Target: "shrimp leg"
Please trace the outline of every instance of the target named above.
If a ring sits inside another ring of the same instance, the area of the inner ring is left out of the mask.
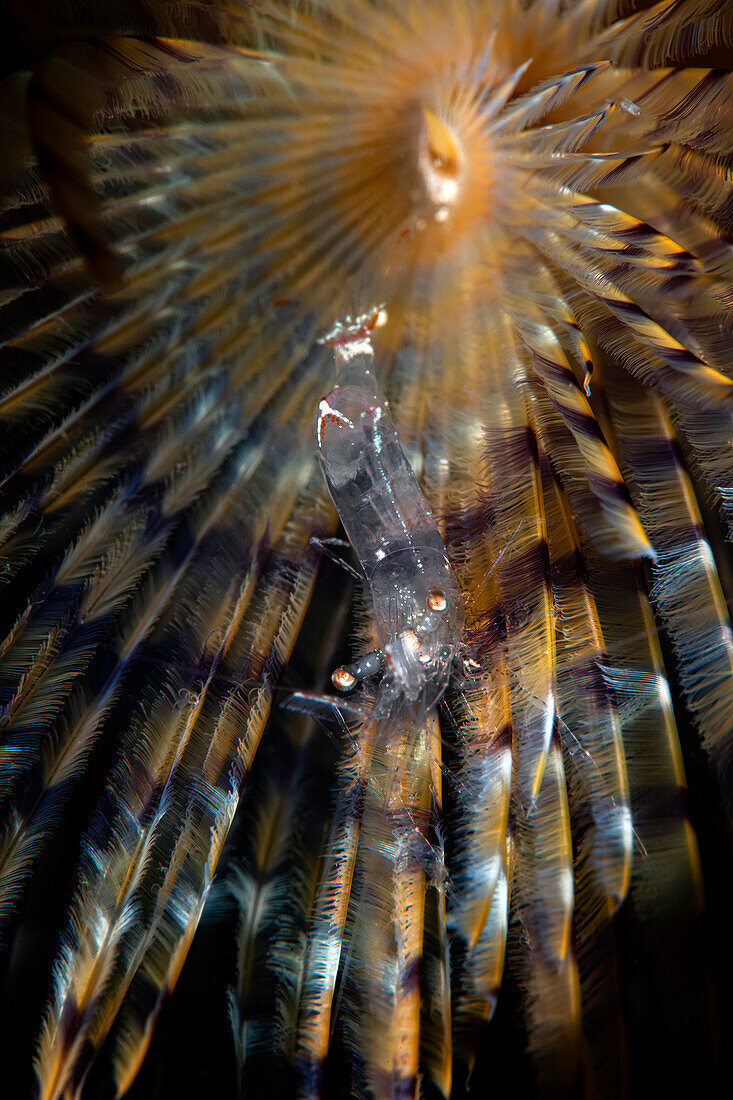
[[[347,562],[336,554],[331,548],[334,547],[346,547],[350,545],[347,541],[336,538],[326,538],[322,539],[315,536],[310,537],[310,545],[324,554],[332,561],[347,572],[351,576],[362,583],[364,579],[363,575],[356,570]]]

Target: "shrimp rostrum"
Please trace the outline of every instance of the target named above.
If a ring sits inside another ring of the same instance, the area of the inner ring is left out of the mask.
[[[439,702],[446,688],[461,640],[465,614],[459,586],[431,511],[397,437],[387,403],[379,389],[373,369],[374,358],[368,322],[338,327],[326,341],[333,346],[339,370],[338,385],[320,401],[316,421],[316,443],[324,478],[346,534],[362,570],[371,600],[379,649],[333,672],[333,685],[348,692],[362,680],[383,672],[375,717],[381,717],[401,703],[415,713],[424,714]]]

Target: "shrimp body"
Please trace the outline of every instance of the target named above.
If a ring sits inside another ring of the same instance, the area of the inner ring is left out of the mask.
[[[410,706],[434,707],[444,692],[461,639],[465,613],[459,587],[434,518],[401,445],[373,371],[373,351],[369,339],[363,335],[336,345],[335,352],[339,368],[339,384],[320,401],[316,423],[316,439],[322,472],[345,531],[367,581],[386,672],[383,684],[383,699],[403,699]]]

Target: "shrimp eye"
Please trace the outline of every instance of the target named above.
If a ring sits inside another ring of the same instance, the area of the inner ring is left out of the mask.
[[[445,594],[439,590],[432,590],[428,595],[427,602],[429,609],[436,612],[441,612],[446,610],[447,606],[447,602]]]
[[[331,678],[333,685],[340,690],[345,691],[351,690],[356,685],[356,677],[345,668],[339,667],[333,671]]]

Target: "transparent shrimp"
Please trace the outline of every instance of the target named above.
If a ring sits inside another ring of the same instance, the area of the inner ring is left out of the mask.
[[[374,357],[370,333],[379,313],[348,326],[339,326],[325,341],[333,346],[339,370],[337,386],[320,401],[316,421],[316,442],[324,479],[368,586],[380,649],[333,673],[334,686],[347,692],[361,680],[384,670],[377,706],[389,710],[402,701],[412,710],[424,713],[436,705],[444,694],[460,644],[465,615],[462,598],[436,522],[401,446],[373,370]]]

